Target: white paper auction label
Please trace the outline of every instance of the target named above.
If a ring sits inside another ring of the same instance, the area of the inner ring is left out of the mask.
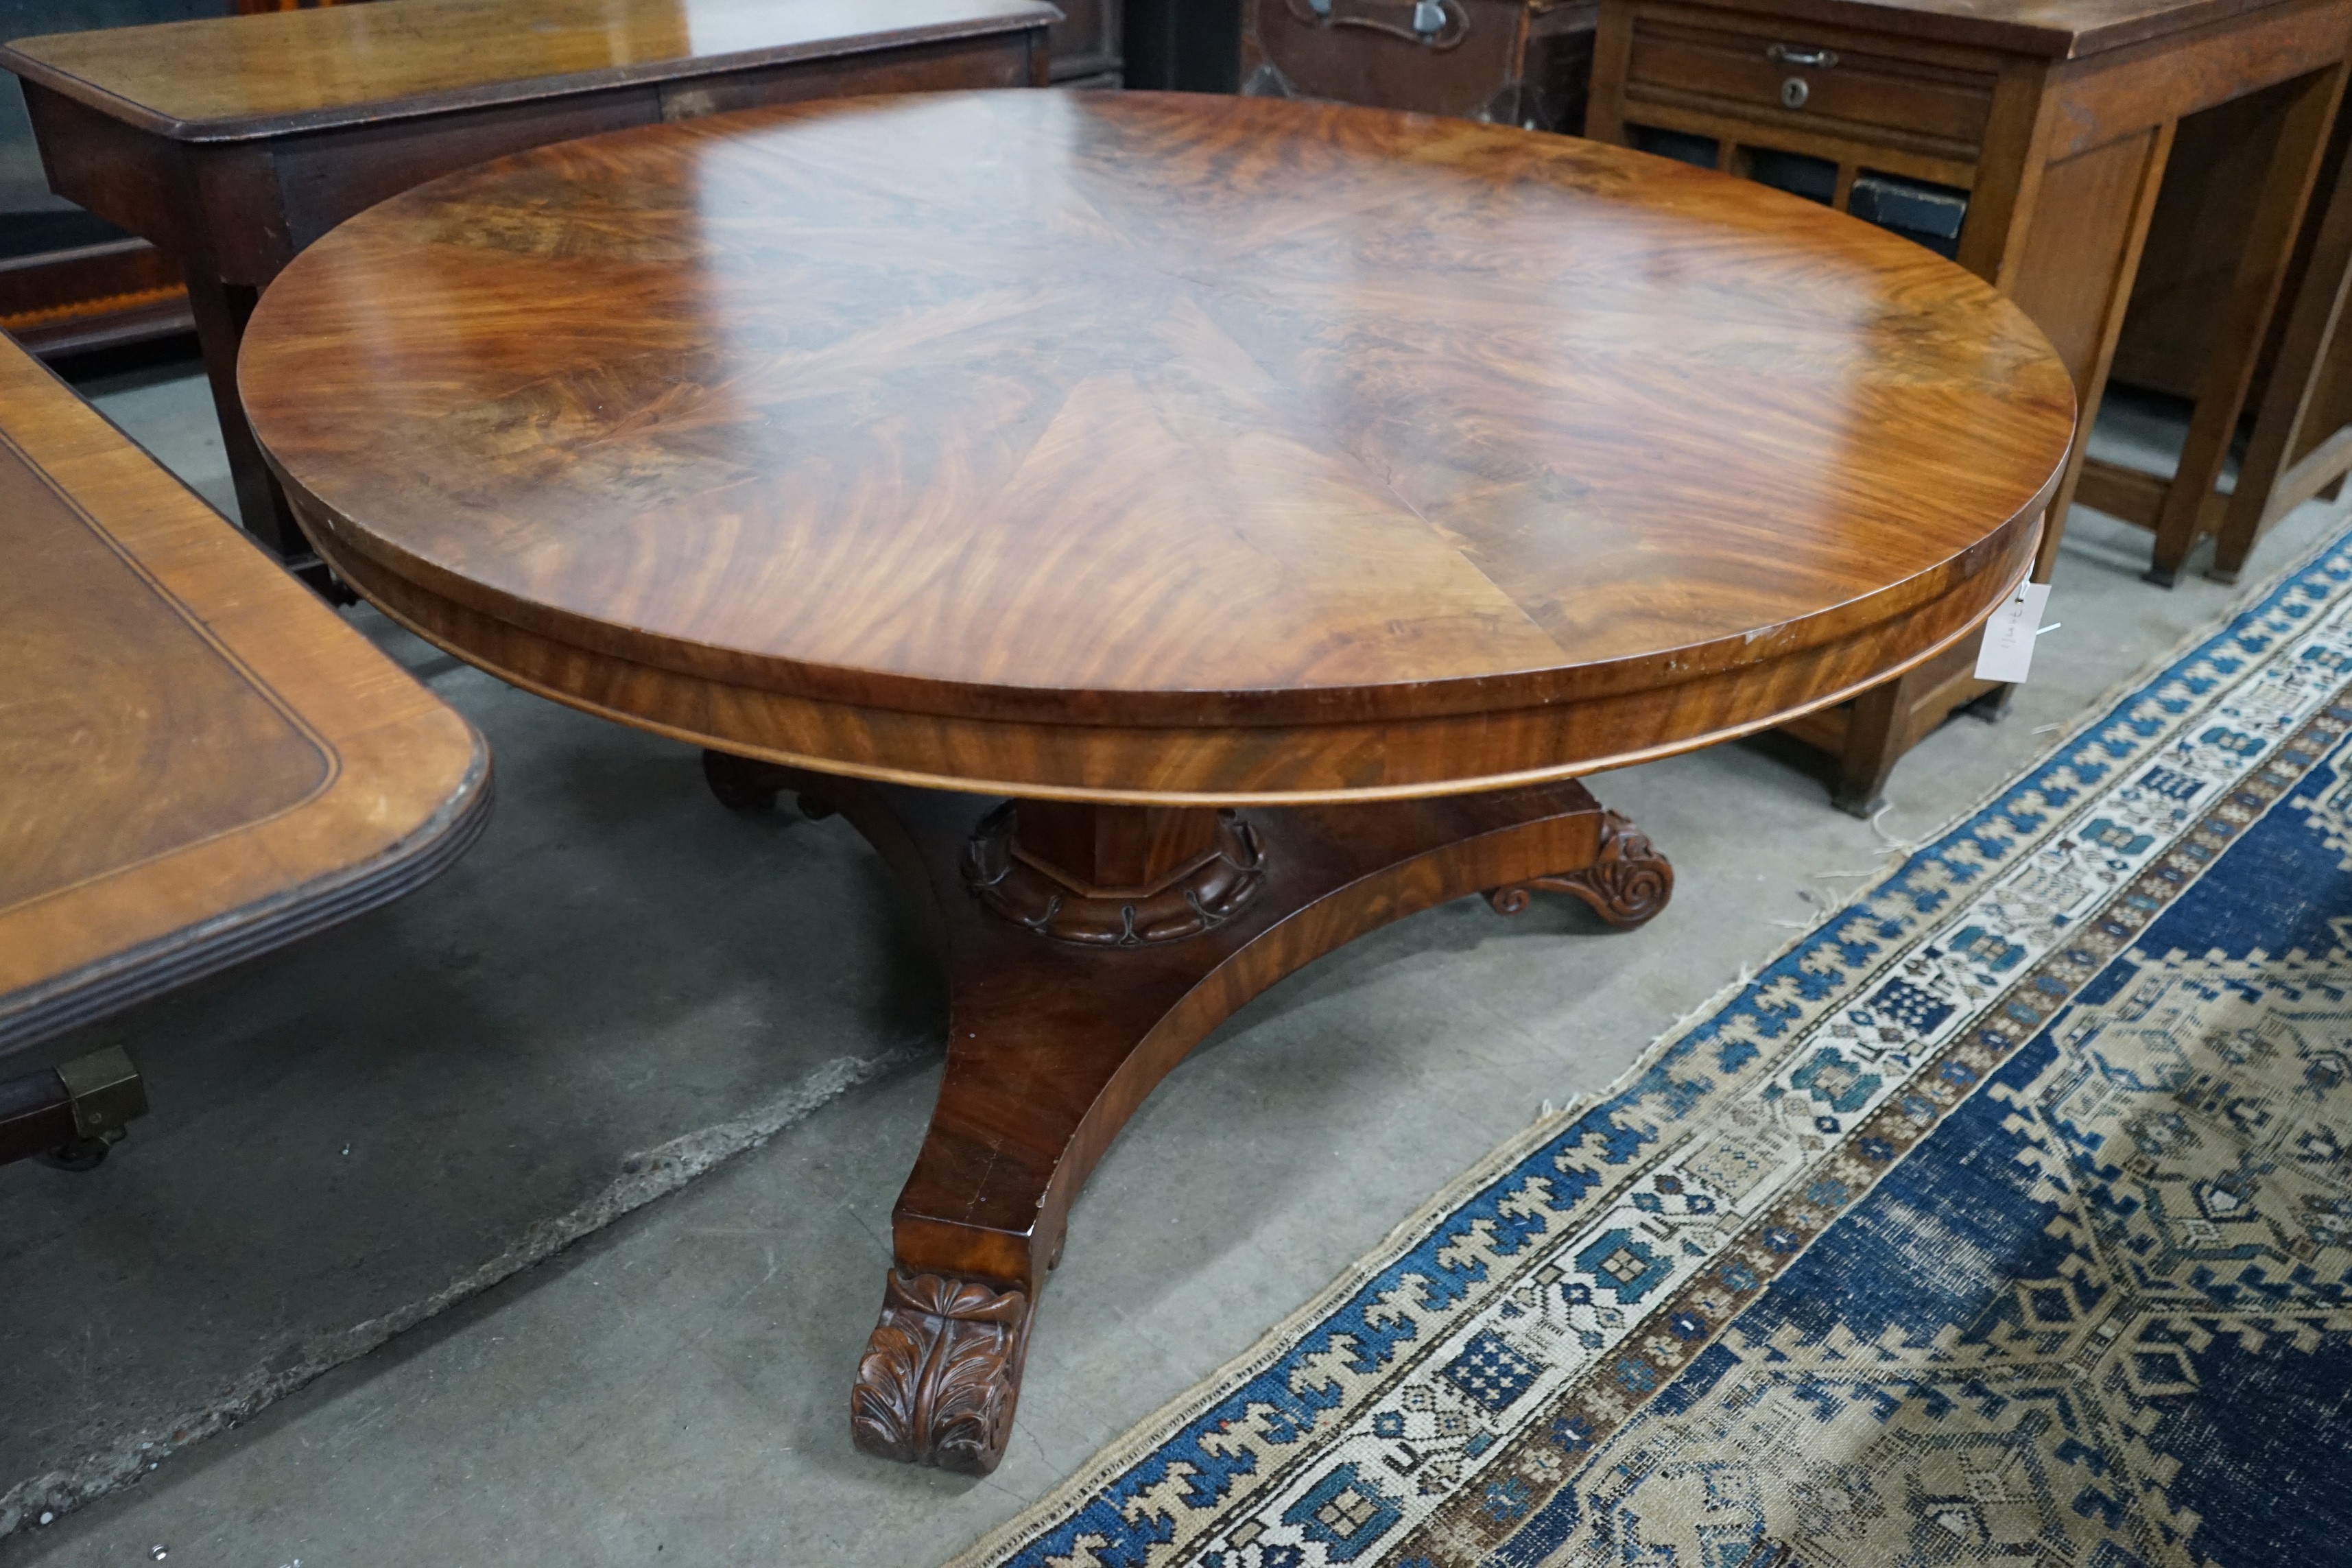
[[[2021,584],[1986,622],[1975,674],[1979,679],[2020,684],[2027,679],[2051,585],[2029,582]]]

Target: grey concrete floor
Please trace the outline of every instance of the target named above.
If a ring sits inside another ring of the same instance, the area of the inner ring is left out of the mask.
[[[1893,855],[2014,774],[2116,682],[2229,610],[2242,593],[2193,576],[2169,593],[2142,584],[2146,535],[2078,511],[2032,679],[2000,724],[1955,721],[1902,764],[1876,826],[1832,813],[1820,784],[1753,745],[1734,745],[1598,777],[1595,792],[1637,817],[1678,867],[1675,904],[1644,931],[1607,933],[1566,900],[1507,921],[1469,900],[1398,922],[1281,984],[1213,1035],[1141,1110],[1091,1183],[1040,1316],[1013,1452],[980,1482],[869,1462],[847,1445],[845,1389],[879,1298],[888,1209],[919,1140],[939,1074],[939,990],[882,868],[842,824],[730,817],[702,795],[692,752],[517,694],[353,612],[485,731],[497,752],[502,799],[484,842],[449,877],[403,903],[88,1032],[128,1046],[149,1075],[156,1110],[97,1173],[0,1168],[0,1494],[110,1448],[140,1479],[111,1496],[0,1539],[0,1563],[128,1564],[164,1543],[174,1564],[935,1563],[1046,1489],[1102,1444],[1252,1343],[1434,1192],[1553,1102],[1603,1089],[1667,1026],[1852,894]],[[105,410],[218,502],[227,489],[200,381],[152,374],[93,388]],[[704,1176],[475,1295],[466,1288],[646,1197],[652,1171],[742,1148]],[[2119,409],[2101,442],[2158,468],[2176,432],[2157,411]],[[2265,542],[2254,575],[2284,566],[2344,520],[2314,504]],[[253,1409],[233,1430],[197,1439],[205,1417]]]

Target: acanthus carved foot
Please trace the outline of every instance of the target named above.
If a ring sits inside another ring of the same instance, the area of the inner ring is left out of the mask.
[[[1673,868],[1635,825],[1614,810],[1603,813],[1599,847],[1591,864],[1579,871],[1533,878],[1489,890],[1486,896],[1495,911],[1508,916],[1524,912],[1538,890],[1569,893],[1585,901],[1604,920],[1622,928],[1645,923],[1667,905],[1673,888]]]
[[[859,1449],[875,1457],[982,1476],[992,1472],[1002,1457],[1016,1402],[1034,1304],[1027,1293],[927,1274],[908,1274],[893,1268],[887,1279],[882,1313],[860,1363],[851,1404],[853,1439]]]

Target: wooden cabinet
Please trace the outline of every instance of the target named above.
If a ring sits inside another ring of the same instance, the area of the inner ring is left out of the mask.
[[[194,331],[194,318],[179,268],[172,259],[144,239],[128,237],[58,248],[38,248],[0,258],[0,330],[44,359]]]

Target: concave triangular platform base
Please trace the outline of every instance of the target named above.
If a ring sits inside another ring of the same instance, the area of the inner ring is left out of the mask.
[[[793,790],[813,812],[842,812],[924,898],[943,947],[950,1005],[947,1070],[926,1140],[893,1215],[894,1263],[851,1398],[857,1447],[879,1457],[983,1475],[995,1468],[1010,1431],[1037,1294],[1061,1254],[1070,1204],[1111,1139],[1163,1076],[1223,1018],[1281,977],[1389,921],[1479,890],[1503,913],[1518,913],[1538,889],[1574,894],[1615,925],[1638,925],[1665,905],[1673,872],[1638,831],[1572,781],[1428,801],[1216,810],[1023,803],[864,784],[708,752],[707,772],[722,802],[749,810]]]

